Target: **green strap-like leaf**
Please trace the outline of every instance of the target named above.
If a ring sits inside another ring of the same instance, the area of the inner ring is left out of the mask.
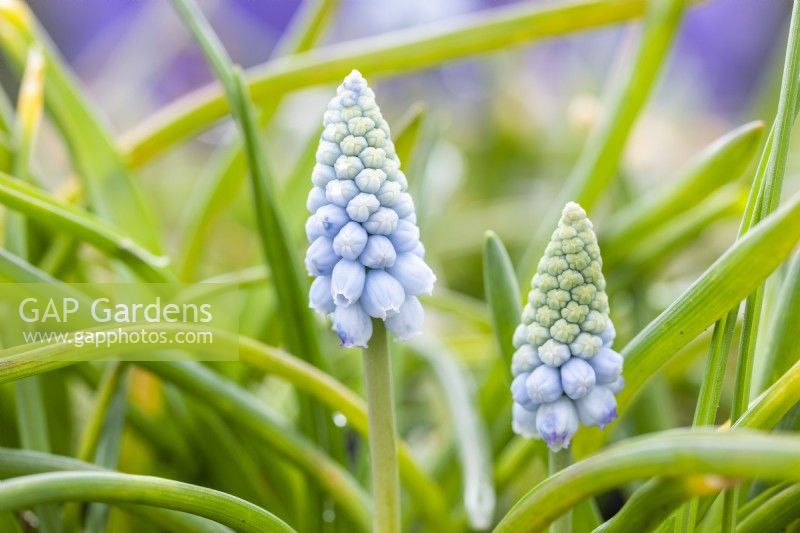
[[[619,395],[619,404],[621,413],[651,376],[676,354],[678,350],[712,324],[756,288],[786,257],[794,248],[800,238],[800,194],[792,197],[785,206],[764,220],[730,248],[716,261],[674,302],[633,339],[624,349],[626,386]]]
[[[308,440],[277,420],[276,416],[261,402],[245,390],[197,363],[140,362],[138,364],[161,378],[170,382],[189,394],[225,415],[226,419],[243,428],[298,466],[326,492],[361,529],[368,530],[371,522],[371,500],[351,474]]]
[[[494,232],[486,232],[484,243],[484,258],[483,273],[484,289],[490,312],[493,329],[502,357],[502,362],[506,369],[510,368],[513,352],[512,339],[515,329],[520,324],[521,306],[521,297],[511,261],[502,242]],[[510,370],[506,376],[510,385]]]
[[[44,102],[45,63],[41,50],[34,46],[28,51],[18,95],[14,125],[14,148],[12,169],[16,179],[25,182],[33,182],[30,171],[32,151],[36,142],[41,121]],[[22,447],[43,452],[51,452],[51,424],[49,420],[51,414],[39,375],[15,382],[15,393],[18,430]],[[34,243],[30,231],[30,220],[20,213],[12,211],[5,216],[5,248],[27,260]],[[61,530],[61,511],[55,506],[42,506],[35,509],[43,533],[55,533]]]
[[[56,471],[106,471],[98,466],[80,461],[72,458],[32,451],[6,448],[0,448],[0,479],[4,479]],[[203,533],[220,533],[231,532],[228,528],[204,518],[180,512],[163,509],[124,504],[120,506],[126,511],[141,517],[158,526],[175,533],[184,533],[188,531]]]
[[[619,162],[631,131],[651,93],[678,29],[688,0],[654,0],[648,2],[644,30],[636,56],[620,83],[614,87],[608,106],[608,111],[597,124],[556,201],[548,202],[549,210],[546,215],[537,217],[538,228],[521,258],[517,272],[520,282],[528,282],[535,272],[537,263],[542,254],[558,218],[562,207],[568,201],[575,201],[591,212],[618,171]]]
[[[180,255],[180,278],[186,280],[193,279],[203,248],[207,243],[207,235],[215,218],[233,199],[245,181],[247,167],[241,141],[234,141],[229,146],[219,149],[209,172],[200,179],[188,202],[184,220],[184,235]],[[271,55],[278,57],[290,53],[297,53],[309,50],[321,36],[325,26],[335,12],[340,0],[310,0],[301,4],[300,12],[293,17],[290,27],[285,32]],[[266,127],[279,107],[280,100],[276,99],[262,107],[258,118],[259,126]],[[303,199],[307,191],[311,168],[306,172],[304,158],[296,167],[293,177],[302,169]],[[318,142],[314,141],[310,158],[313,162]],[[290,179],[287,188],[291,189],[296,180]],[[289,198],[294,199],[293,195],[289,193]]]
[[[753,222],[761,220],[776,209],[780,201],[787,161],[791,136],[796,117],[800,71],[800,2],[795,0],[793,3],[788,42],[784,65],[780,94],[773,130],[774,137],[769,149],[765,149],[762,161],[766,156],[766,163],[762,186],[757,206],[753,213]],[[764,284],[762,283],[746,298],[742,325],[742,329],[731,406],[731,418],[734,422],[746,411],[751,395],[752,389],[751,385],[757,341],[764,299]],[[735,529],[739,499],[739,488],[735,487],[724,493],[722,519],[722,530],[727,532]]]
[[[299,389],[312,395],[346,417],[350,426],[364,436],[368,438],[367,411],[363,399],[329,375],[300,359],[292,356],[277,348],[267,346],[255,340],[215,330],[215,344],[209,349],[220,349],[222,354],[231,349],[237,350],[243,362],[253,367],[285,379]],[[81,347],[63,344],[50,344],[0,351],[0,383],[21,379],[28,376],[50,371],[69,365],[71,360],[77,361],[109,356],[120,353],[113,348],[97,349],[89,345]],[[401,440],[398,445],[401,480],[428,522],[437,527],[447,527],[445,501],[439,488],[417,464],[407,445]],[[212,377],[204,372],[203,376],[206,381],[211,380],[215,387],[223,388],[222,382],[213,381]],[[144,329],[162,330],[171,326],[153,325]],[[57,360],[53,358],[53,354],[59,354]],[[138,325],[134,327],[139,331],[142,326]],[[148,368],[159,370],[157,366]],[[55,291],[61,285],[55,285]]]
[[[800,360],[800,338],[797,334],[797,326],[800,322],[800,253],[796,253],[790,264],[780,291],[779,299],[774,314],[774,321],[770,329],[765,346],[764,352],[766,359],[763,376],[755,390],[759,391],[778,380],[788,369],[792,365]]]
[[[93,110],[78,89],[78,82],[36,21],[29,7],[20,0],[10,0],[0,4],[0,50],[8,59],[10,64],[18,68],[23,65],[30,46],[41,46],[46,61],[47,77],[45,88],[45,99],[48,110],[66,140],[74,166],[88,193],[90,204],[99,217],[114,224],[151,252],[156,253],[160,250],[159,239],[153,219],[134,178],[126,168],[111,138]]]
[[[786,531],[788,526],[800,518],[800,484],[795,484],[778,493],[753,511],[741,521],[736,529],[736,533],[763,533],[769,531]]]
[[[272,54],[275,58],[307,51],[313,48],[323,35],[330,20],[336,12],[341,0],[307,0],[302,2],[297,14],[292,19],[289,26],[285,29]]]
[[[244,533],[293,532],[292,528],[270,513],[244,500],[215,490],[161,478],[106,472],[53,472],[14,478],[0,484],[0,510],[12,510],[45,503],[80,501],[139,504],[185,512],[211,519]]]
[[[174,5],[189,28],[193,33],[222,84],[243,136],[246,159],[250,174],[257,224],[262,244],[274,281],[274,285],[286,319],[288,344],[293,352],[302,354],[319,366],[326,367],[321,355],[315,326],[308,305],[303,274],[293,250],[283,214],[275,190],[274,179],[266,162],[248,90],[237,69],[231,70],[231,61],[226,51],[206,19],[194,3],[188,0],[173,0]]]
[[[454,426],[453,431],[462,471],[463,497],[463,504],[469,520],[470,527],[476,530],[484,530],[492,524],[496,502],[496,497],[493,476],[490,441],[486,426],[477,409],[473,391],[475,387],[464,368],[455,360],[455,356],[444,347],[431,340],[412,341],[412,349],[431,366],[443,390],[449,414]]]
[[[647,240],[655,230],[665,225],[675,217],[698,203],[720,187],[741,175],[752,162],[763,133],[763,122],[751,122],[735,129],[716,140],[699,153],[677,179],[668,186],[637,199],[624,208],[613,214],[599,238],[603,248],[604,265],[608,266],[632,250],[634,245]]]
[[[617,243],[612,250],[612,261],[604,261],[603,267],[611,272],[622,271],[617,281],[616,290],[641,278],[643,274],[654,272],[669,265],[669,260],[692,243],[716,222],[741,216],[745,203],[744,193],[739,184],[730,184],[720,188],[703,201],[685,211],[654,231],[644,236],[645,241],[629,244]],[[619,268],[621,261],[623,268]]]
[[[39,189],[13,179],[0,172],[0,202],[10,208],[24,213],[29,217],[57,232],[69,233],[79,239],[89,243],[111,256],[124,262],[145,279],[152,282],[162,282],[170,280],[172,276],[166,268],[168,260],[164,257],[154,255],[117,229],[93,215],[77,207],[55,199]]]
[[[283,59],[273,60],[253,69],[248,76],[252,97],[261,106],[288,92],[313,85],[337,81],[354,68],[358,68],[365,76],[390,75],[432,67],[451,61],[527,42],[612,24],[640,16],[648,3],[644,0],[571,0],[561,5],[543,7],[537,3],[509,7],[397,32],[391,35],[366,38],[335,45]],[[195,91],[171,104],[123,137],[122,145],[132,165],[139,166],[163,152],[176,143],[209,126],[229,111],[226,99],[217,87],[209,86]]]
[[[734,423],[732,427],[763,428],[770,428],[776,425],[785,414],[797,403],[797,399],[800,395],[800,361],[798,361],[773,384],[753,401],[743,415]],[[797,334],[793,331],[792,336]]]
[[[370,523],[370,501],[351,475],[303,437],[279,422],[263,403],[235,384],[217,375],[210,370],[196,363],[139,362],[138,364],[202,401],[208,401],[210,406],[220,411],[233,421],[262,439],[278,452],[299,466],[333,497],[353,519],[367,530]],[[74,345],[43,344],[33,347],[27,346],[0,351],[0,383],[14,380],[70,365],[70,360],[88,360],[105,355],[119,354],[121,350],[87,346],[75,350]],[[238,349],[236,336],[225,337],[224,332],[216,331],[214,347],[224,350]],[[137,325],[138,330],[152,328],[147,325]],[[154,326],[155,331],[166,326]],[[54,359],[53,354],[59,354],[58,360]]]
[[[511,397],[509,390],[511,378],[510,366],[514,349],[512,342],[514,332],[521,319],[521,296],[511,261],[502,242],[494,232],[488,231],[484,239],[483,270],[484,289],[489,309],[493,332],[500,356],[495,361],[481,386],[480,395],[481,414],[491,428],[493,448],[497,448],[506,442],[510,433],[510,415]]]
[[[630,439],[581,461],[540,483],[516,503],[495,529],[495,533],[540,531],[564,512],[587,497],[633,481],[661,475],[684,476],[711,474],[732,478],[754,478],[800,481],[800,437],[771,435],[744,431],[722,433],[698,430],[692,431],[676,430]],[[713,477],[698,478],[693,482],[695,494],[719,490],[721,481]]]
[[[693,489],[691,484],[671,478],[657,478],[645,484],[635,492],[618,513],[600,529],[606,533],[625,530],[629,527],[645,530],[647,525],[657,525],[684,501],[692,496],[698,495]],[[800,391],[800,360],[767,390],[754,400],[748,409],[734,425],[734,429],[743,428],[767,430],[773,428],[780,420],[797,402]],[[669,500],[665,500],[665,495],[673,495]],[[694,512],[690,512],[686,519],[690,518]]]

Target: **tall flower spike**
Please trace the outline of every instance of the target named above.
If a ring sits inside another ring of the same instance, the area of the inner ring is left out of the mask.
[[[576,203],[570,202],[566,206],[537,269],[522,315],[522,322],[514,333],[513,344],[516,349],[512,362],[513,430],[526,438],[544,438],[550,448],[555,451],[568,447],[579,425],[603,427],[616,417],[616,395],[622,387],[622,357],[611,348],[616,333],[608,315],[609,310],[604,278],[601,270],[602,260],[593,227],[584,210]]]
[[[359,72],[354,69],[339,87],[324,116],[322,133],[312,177],[313,187],[308,197],[307,207],[312,214],[307,221],[306,230],[309,243],[305,263],[309,274],[317,278],[311,287],[310,304],[315,311],[333,316],[333,327],[345,347],[366,346],[372,334],[372,318],[383,319],[388,329],[403,340],[420,332],[423,320],[423,310],[416,296],[432,293],[435,276],[424,260],[424,248],[420,242],[413,201],[407,191],[407,182],[391,139],[389,127],[375,101],[375,95]]]

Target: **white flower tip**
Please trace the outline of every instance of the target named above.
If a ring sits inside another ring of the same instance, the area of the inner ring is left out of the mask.
[[[343,85],[352,89],[358,87],[366,87],[367,83],[365,79],[359,70],[354,69],[345,77]]]
[[[585,210],[578,203],[573,201],[568,201],[565,205],[562,212],[564,214],[580,214],[584,216],[586,215]]]
[[[429,286],[420,294],[423,295],[428,296],[432,296],[435,284],[437,280],[435,274],[432,274],[429,284]]]
[[[338,306],[342,306],[346,307],[354,303],[341,292],[336,292],[333,296],[334,303]]]

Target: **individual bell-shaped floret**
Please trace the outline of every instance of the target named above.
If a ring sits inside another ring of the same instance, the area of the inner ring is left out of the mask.
[[[539,434],[547,443],[552,450],[557,451],[568,447],[578,428],[578,415],[572,401],[565,397],[561,397],[553,402],[539,406],[536,415],[536,428]]]
[[[311,178],[313,185],[306,204],[311,214],[306,224],[306,233],[309,243],[305,263],[309,274],[315,277],[309,292],[310,307],[322,314],[333,316],[333,326],[344,346],[366,346],[372,334],[372,319],[384,320],[387,326],[397,337],[404,339],[419,333],[423,322],[423,310],[417,296],[431,294],[436,277],[424,260],[424,253],[412,198],[406,191],[408,184],[391,140],[390,130],[375,101],[375,95],[359,72],[354,70],[346,78],[329,104],[323,118],[323,129]]]
[[[583,359],[573,357],[560,367],[561,381],[564,393],[573,400],[577,400],[586,396],[596,384],[596,377],[593,368]]]
[[[620,354],[607,347],[603,347],[596,356],[588,360],[588,364],[593,368],[597,378],[597,382],[601,384],[609,384],[614,382],[619,378],[622,371],[623,363],[623,359]]]
[[[616,417],[616,400],[613,392],[607,387],[599,385],[592,388],[590,393],[576,401],[577,410],[580,421],[585,425],[590,426],[597,426],[602,428]]]
[[[533,370],[526,381],[526,388],[529,398],[539,404],[543,404],[552,402],[559,398],[563,392],[559,370],[547,365],[542,365]]]
[[[512,428],[515,433],[527,438],[535,438],[539,435],[536,424],[537,422],[537,410],[528,410],[518,403],[514,403],[512,413]]]

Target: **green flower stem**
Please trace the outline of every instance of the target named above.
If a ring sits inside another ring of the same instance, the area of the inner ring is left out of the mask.
[[[568,467],[572,464],[571,449],[567,448],[557,452],[549,450],[548,471],[549,476],[553,476],[564,469]],[[571,509],[564,513],[553,522],[550,529],[550,533],[572,533],[572,512]]]
[[[0,510],[12,510],[40,504],[79,501],[94,501],[106,503],[128,503],[148,505],[185,512],[209,518],[242,533],[290,532],[295,531],[274,515],[242,499],[211,489],[165,479],[107,472],[58,472],[31,475],[8,480],[0,484]]]
[[[386,331],[383,321],[373,320],[373,335],[369,343],[369,347],[363,351],[365,383],[369,422],[369,438],[374,508],[373,531],[379,533],[397,533],[401,531],[400,522],[400,497],[397,452],[396,429],[390,359]]]
[[[495,528],[495,533],[540,531],[569,509],[588,497],[635,480],[668,474],[677,477],[711,474],[732,478],[761,478],[769,480],[800,480],[800,438],[742,431],[734,432],[720,432],[697,430],[674,430],[627,440],[579,462],[540,483],[519,500]],[[706,484],[715,478],[699,478],[698,482]]]
[[[364,401],[342,383],[302,360],[279,349],[264,345],[254,340],[240,337],[240,359],[247,364],[271,374],[282,378],[319,399],[331,408],[344,414],[350,426],[365,438],[369,438],[367,406]],[[448,529],[453,526],[449,521],[447,508],[441,488],[420,468],[406,443],[398,438],[397,442],[400,477],[416,507],[421,513],[430,529],[439,531]]]

